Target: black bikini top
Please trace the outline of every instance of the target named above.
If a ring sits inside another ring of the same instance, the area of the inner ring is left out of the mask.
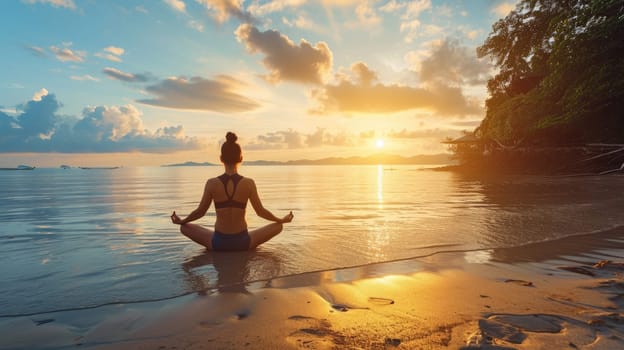
[[[236,208],[245,209],[247,202],[238,202],[233,199],[238,184],[243,177],[238,174],[229,175],[225,173],[217,178],[223,183],[226,195],[228,198],[227,200],[218,202],[215,201],[215,208],[218,209],[232,207]],[[230,180],[233,182],[233,190],[231,196],[228,192],[227,185]]]

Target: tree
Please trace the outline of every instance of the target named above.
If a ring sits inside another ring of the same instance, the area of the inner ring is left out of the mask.
[[[624,142],[624,91],[624,0],[522,0],[508,16],[495,23],[489,37],[477,50],[479,57],[490,56],[500,70],[488,83],[489,97],[486,102],[486,116],[478,129],[480,137],[494,139],[504,144],[516,144],[520,142],[546,145],[588,142]]]

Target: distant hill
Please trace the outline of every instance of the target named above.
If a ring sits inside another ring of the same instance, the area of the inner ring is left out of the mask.
[[[200,163],[196,162],[189,161],[184,163],[175,164],[161,165],[164,167],[174,167],[193,166],[215,166],[219,164],[215,164],[207,162]]]
[[[363,157],[359,156],[349,157],[332,157],[315,160],[296,160],[284,162],[281,164],[288,165],[373,165],[382,164],[386,165],[429,164],[447,164],[451,163],[450,154],[421,155],[406,157],[396,155],[380,154],[371,155]]]
[[[450,154],[419,155],[410,157],[406,157],[395,155],[379,154],[362,157],[358,156],[350,157],[331,157],[313,160],[306,159],[286,161],[272,161],[266,160],[244,161],[244,165],[258,166],[275,165],[366,165],[375,165],[379,164],[390,165],[427,164],[444,165],[452,163]],[[213,166],[218,164],[203,162],[205,163],[188,162],[179,164],[163,165],[168,167],[175,166]]]

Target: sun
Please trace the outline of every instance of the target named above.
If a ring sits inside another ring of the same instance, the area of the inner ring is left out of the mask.
[[[382,139],[377,139],[375,142],[375,146],[377,149],[381,149],[384,148],[385,144],[385,141]]]

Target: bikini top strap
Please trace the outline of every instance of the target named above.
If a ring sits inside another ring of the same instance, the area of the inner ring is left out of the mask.
[[[228,175],[226,172],[218,177],[223,184],[226,195],[228,198],[228,200],[233,200],[234,194],[236,193],[236,189],[238,184],[243,177],[238,174]],[[231,179],[233,183],[233,190],[231,195],[228,193],[227,184]]]

